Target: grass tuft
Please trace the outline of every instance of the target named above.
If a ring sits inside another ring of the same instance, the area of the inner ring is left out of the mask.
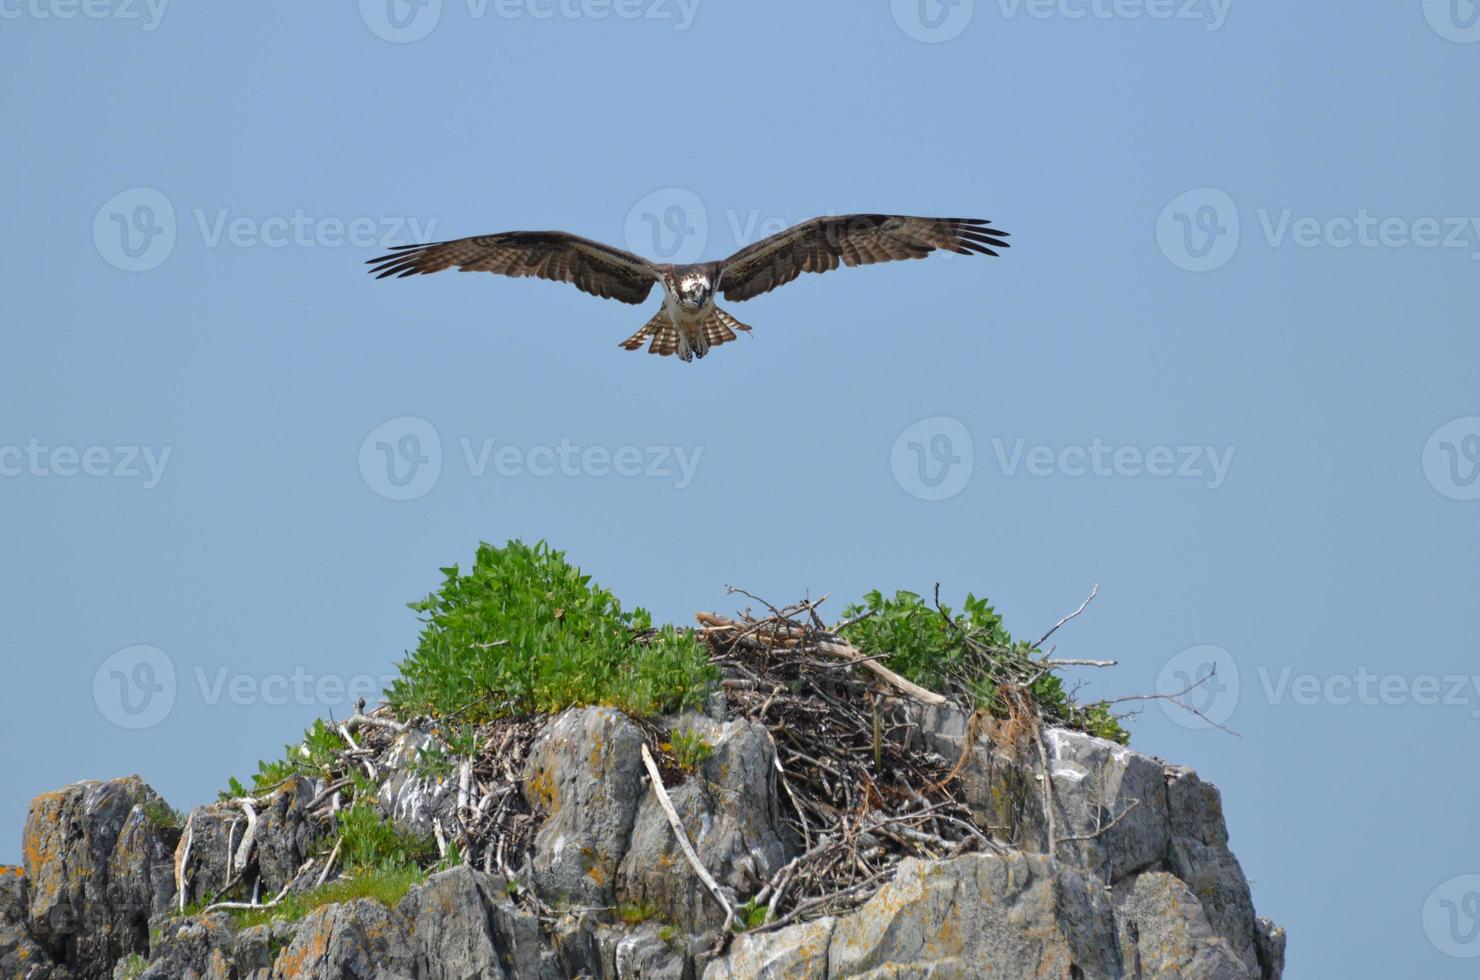
[[[411,888],[425,881],[425,874],[415,866],[373,870],[364,869],[308,892],[287,896],[271,909],[238,911],[234,917],[237,928],[247,928],[272,922],[289,923],[300,920],[321,907],[366,898],[373,899],[390,909],[398,904]]]

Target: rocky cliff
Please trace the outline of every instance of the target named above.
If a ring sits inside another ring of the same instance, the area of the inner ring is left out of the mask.
[[[906,728],[917,755],[949,770],[960,818],[935,805],[904,819],[853,823],[853,840],[801,838],[790,786],[771,730],[716,697],[708,714],[668,720],[706,748],[681,771],[665,761],[658,795],[643,756],[655,729],[607,708],[573,708],[485,747],[481,763],[508,771],[503,796],[489,770],[467,766],[436,774],[417,761],[434,735],[412,724],[363,718],[350,756],[375,784],[382,814],[406,832],[430,828],[448,869],[432,872],[398,896],[298,904],[296,914],[273,915],[289,895],[312,895],[334,881],[333,819],[349,777],[294,777],[261,797],[200,806],[180,819],[138,778],[76,783],[32,801],[24,835],[24,867],[0,869],[0,973],[14,977],[281,978],[834,977],[1277,978],[1282,971],[1284,932],[1254,911],[1247,883],[1231,850],[1217,789],[1191,772],[1080,732],[1050,727],[1017,742],[954,706],[891,701],[891,733]],[[919,846],[847,895],[770,903],[818,850],[876,862],[887,837]],[[524,856],[456,846],[474,807],[508,814],[528,845]],[[671,806],[698,863],[689,861],[666,812]],[[966,823],[949,834],[938,817]]]

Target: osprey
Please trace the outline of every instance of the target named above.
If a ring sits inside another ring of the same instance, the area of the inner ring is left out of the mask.
[[[859,214],[815,218],[745,247],[723,261],[682,265],[653,263],[634,254],[578,236],[558,231],[515,231],[429,244],[401,246],[369,262],[377,278],[433,273],[454,266],[463,271],[484,271],[516,277],[532,276],[570,283],[588,293],[633,304],[645,302],[655,282],[663,284],[664,304],[645,326],[619,346],[635,351],[651,338],[648,353],[677,356],[686,363],[752,329],[715,305],[719,295],[732,302],[747,300],[796,279],[800,274],[902,259],[920,259],[937,249],[997,256],[1007,234],[978,219]]]

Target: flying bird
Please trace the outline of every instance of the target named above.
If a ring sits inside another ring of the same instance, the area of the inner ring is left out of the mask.
[[[646,325],[619,346],[634,351],[649,343],[648,352],[690,361],[752,329],[716,305],[717,295],[736,303],[770,291],[797,278],[802,273],[924,257],[939,248],[959,254],[998,255],[1008,234],[979,219],[856,214],[815,218],[753,243],[721,261],[679,265],[654,263],[632,253],[568,233],[555,231],[514,231],[428,244],[401,246],[368,263],[375,278],[412,276],[450,268],[566,282],[594,295],[633,304],[645,302],[655,282],[663,284],[664,303]]]

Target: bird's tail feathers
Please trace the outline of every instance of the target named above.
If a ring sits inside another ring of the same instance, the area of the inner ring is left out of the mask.
[[[644,327],[619,345],[623,348],[630,351],[638,350],[651,336],[652,342],[648,352],[658,354],[672,354],[678,349],[677,333],[664,309],[660,308]]]
[[[651,338],[648,353],[664,356],[676,354],[685,362],[697,357],[702,358],[711,348],[737,339],[736,330],[748,332],[752,329],[716,306],[699,322],[696,336],[682,338],[664,309],[660,309],[640,330],[619,345],[626,350],[638,350]]]
[[[707,346],[716,346],[736,339],[735,329],[749,334],[752,328],[742,323],[725,311],[715,306],[702,322],[701,327]]]

